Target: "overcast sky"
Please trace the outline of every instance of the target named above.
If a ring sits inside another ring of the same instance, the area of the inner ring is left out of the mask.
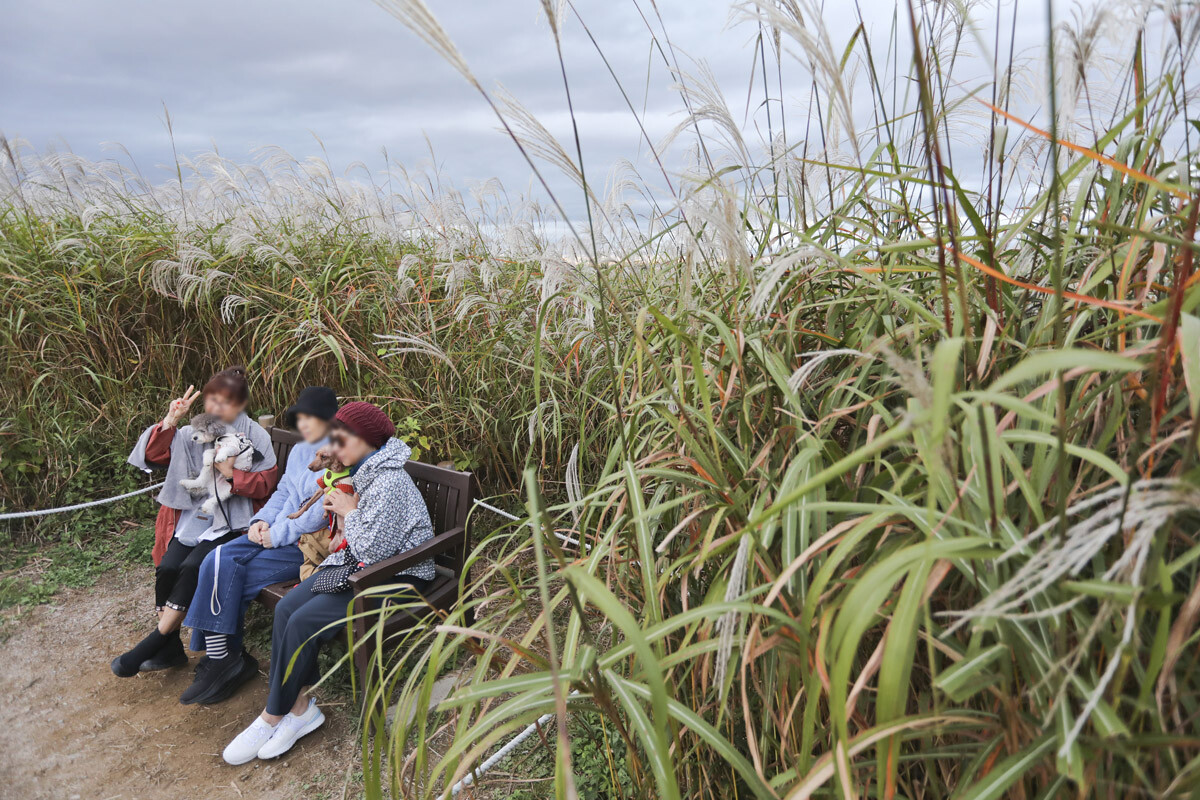
[[[476,92],[399,22],[369,0],[210,0],[200,3],[113,0],[94,2],[0,0],[0,133],[29,140],[39,150],[67,147],[92,158],[126,157],[104,143],[121,143],[145,172],[172,160],[163,107],[170,110],[176,147],[186,155],[214,147],[236,159],[249,158],[256,146],[280,145],[299,158],[321,154],[318,136],[337,170],[359,160],[379,168],[384,147],[393,159],[417,169],[430,163],[429,138],[439,167],[462,188],[496,175],[513,191],[528,185],[529,172]],[[430,0],[430,5],[485,86],[504,85],[566,143],[570,131],[553,43],[538,0]],[[639,107],[645,104],[647,124],[656,139],[676,124],[679,102],[637,9],[652,10],[650,0],[578,0],[578,7]],[[565,23],[565,53],[589,167],[605,171],[617,158],[638,156],[639,138],[619,93],[577,20]],[[729,0],[657,0],[671,38],[681,52],[705,61],[720,79],[731,107],[743,113],[756,27],[731,23]],[[860,0],[876,41],[886,41],[895,0]],[[785,73],[785,102],[802,117],[810,78],[798,64]],[[826,19],[840,48],[847,41],[855,20],[844,0],[830,1]],[[1044,10],[1033,9],[1019,28],[1026,42],[1039,38]],[[751,108],[746,127],[765,127],[765,113]]]

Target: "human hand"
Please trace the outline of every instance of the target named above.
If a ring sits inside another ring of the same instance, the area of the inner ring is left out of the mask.
[[[195,390],[194,385],[189,385],[183,396],[177,398],[171,401],[169,405],[168,410],[162,422],[165,427],[175,427],[179,421],[189,410],[192,404],[201,396],[201,391]]]
[[[252,542],[264,547],[269,547],[269,524],[261,520],[257,520],[252,522],[246,534],[248,539]]]
[[[326,511],[331,512],[344,519],[346,515],[358,508],[360,496],[356,493],[349,493],[338,490],[327,494],[323,503],[323,507]]]
[[[214,464],[215,469],[223,475],[226,479],[232,480],[233,476],[234,468],[232,459],[226,459],[222,461],[215,461]]]

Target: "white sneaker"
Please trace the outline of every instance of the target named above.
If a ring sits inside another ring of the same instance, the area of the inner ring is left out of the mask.
[[[223,751],[223,758],[229,765],[240,765],[248,762],[257,757],[259,751],[273,736],[281,725],[273,726],[258,717],[248,727],[235,737]]]
[[[288,751],[300,738],[314,731],[324,723],[325,717],[322,711],[318,708],[314,699],[310,699],[309,707],[299,716],[289,712],[275,729],[274,734],[258,749],[257,756],[261,759],[268,759],[277,757]]]

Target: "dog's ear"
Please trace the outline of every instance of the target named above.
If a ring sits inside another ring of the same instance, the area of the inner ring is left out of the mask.
[[[308,469],[314,472],[319,471],[325,468],[327,460],[327,455],[326,448],[320,448],[314,452],[313,458],[308,465]]]

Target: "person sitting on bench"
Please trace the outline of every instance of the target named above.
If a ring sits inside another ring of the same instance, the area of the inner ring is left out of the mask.
[[[192,629],[191,650],[207,652],[198,665],[193,683],[180,696],[181,704],[216,704],[230,697],[238,687],[258,673],[258,663],[242,646],[243,621],[249,604],[267,585],[299,579],[304,556],[297,544],[301,536],[326,527],[326,512],[316,503],[297,518],[290,517],[316,492],[319,474],[308,469],[317,450],[328,444],[328,429],[338,407],[335,391],[319,385],[304,388],[283,416],[285,426],[296,429],[304,439],[291,449],[283,476],[267,504],[253,515],[247,535],[217,547],[201,564],[197,588],[183,624]]]
[[[335,637],[344,627],[334,624],[347,617],[353,598],[348,576],[360,566],[374,564],[417,547],[433,537],[433,529],[425,502],[404,466],[412,450],[395,436],[395,427],[382,410],[366,402],[349,402],[337,412],[329,438],[341,463],[351,465],[355,493],[334,492],[326,496],[323,507],[340,517],[342,534],[319,569],[290,591],[275,608],[268,699],[264,711],[224,749],[223,759],[234,766],[257,758],[268,759],[283,755],[301,737],[317,729],[324,721],[324,714],[303,690],[318,680],[317,654],[321,643]],[[419,593],[427,589],[436,574],[432,557],[405,570],[395,579]]]
[[[157,628],[130,650],[111,661],[111,670],[119,677],[131,677],[140,672],[168,669],[188,662],[178,631],[195,591],[200,566],[207,554],[221,544],[239,538],[249,526],[255,500],[265,499],[274,490],[277,478],[276,460],[269,434],[244,413],[249,391],[244,367],[232,367],[215,374],[199,393],[190,386],[183,396],[172,401],[163,420],[144,431],[127,462],[147,471],[154,467],[166,467],[166,482],[156,498],[161,505],[156,521],[154,550],[156,607],[159,615]],[[212,516],[203,514],[201,508],[205,498],[192,496],[179,482],[199,475],[207,445],[194,441],[190,424],[175,434],[178,423],[202,394],[206,413],[212,413],[250,440],[255,452],[255,462],[249,471],[235,470],[231,459],[215,466],[232,484],[232,494]]]

